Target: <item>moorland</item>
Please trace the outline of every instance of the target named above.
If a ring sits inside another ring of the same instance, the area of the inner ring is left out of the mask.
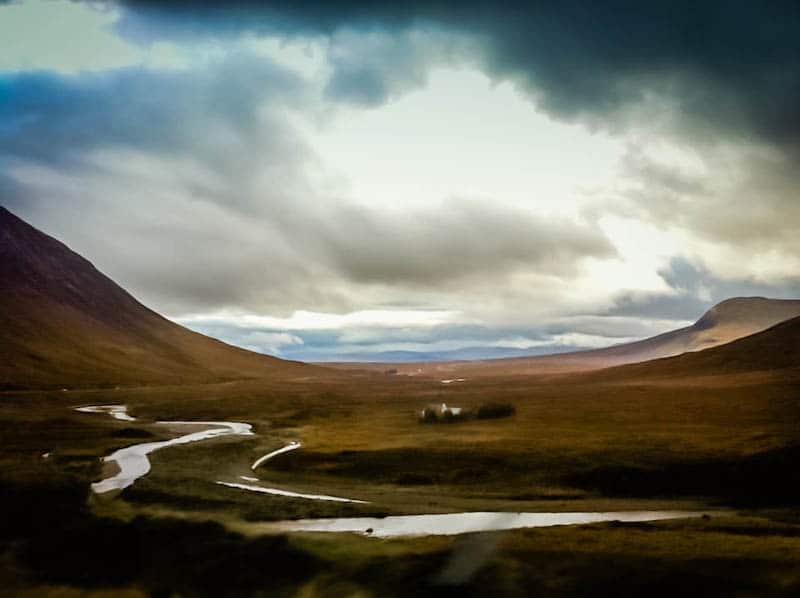
[[[402,596],[413,595],[796,595],[800,590],[800,473],[800,308],[798,302],[737,298],[699,315],[697,328],[642,345],[575,357],[568,367],[551,367],[560,357],[398,367],[381,364],[308,365],[252,354],[184,329],[149,310],[65,246],[3,211],[0,394],[0,588],[13,596],[170,595]],[[617,512],[662,510],[704,514],[661,521],[600,523],[461,534],[381,538],[365,533],[264,533],[263,523],[296,519],[474,512]],[[175,421],[250,423],[253,435],[231,435],[168,447],[150,454],[151,471],[120,491],[96,494],[90,484],[116,474],[116,465],[101,458],[122,447],[174,438],[186,433]],[[428,425],[419,423],[420,409],[443,403],[472,411],[489,402],[514,406],[511,416]],[[216,483],[242,481],[272,489],[353,499],[365,502],[337,502],[255,492]],[[134,421],[75,410],[87,405],[123,405]],[[251,470],[254,460],[293,441],[302,445]],[[676,348],[689,335],[708,345]]]

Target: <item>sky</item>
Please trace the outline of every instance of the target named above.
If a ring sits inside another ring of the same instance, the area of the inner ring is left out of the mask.
[[[734,296],[800,297],[800,6],[795,2],[621,2],[496,3],[483,1],[378,3],[353,0],[274,2],[0,0],[0,203],[83,255],[147,305],[184,325],[252,350],[302,360],[397,360],[500,357],[609,346],[687,325],[718,301]]]

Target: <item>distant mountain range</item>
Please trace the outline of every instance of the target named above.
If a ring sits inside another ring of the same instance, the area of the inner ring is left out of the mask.
[[[427,351],[402,350],[373,352],[351,352],[336,354],[334,358],[329,358],[327,354],[321,352],[316,354],[304,351],[308,361],[315,362],[321,365],[346,361],[361,363],[367,362],[386,363],[415,363],[423,361],[452,361],[500,359],[515,357],[529,357],[533,355],[547,355],[567,353],[582,350],[582,346],[559,345],[555,352],[552,346],[539,348],[523,348],[500,346],[479,346],[469,347],[453,350]],[[292,355],[289,350],[287,354]]]
[[[248,378],[284,379],[333,374],[328,368],[271,357],[241,349],[184,328],[147,308],[78,254],[0,206],[0,389],[24,388],[198,383]],[[398,374],[444,377],[504,376],[593,370],[644,362],[641,370],[621,368],[632,373],[717,369],[778,368],[797,363],[800,326],[800,300],[782,300],[753,297],[727,299],[709,310],[693,325],[640,341],[599,349],[538,356],[517,356],[494,359],[448,361],[446,353],[425,355],[436,360],[406,362],[420,355],[406,352],[385,353],[381,362],[324,364],[339,370],[391,371]],[[518,350],[498,348],[498,352]]]
[[[4,208],[0,208],[0,388],[150,384],[174,384],[247,378],[304,376],[315,370],[314,366],[282,360],[237,348],[179,326],[146,307],[79,255],[60,242],[29,225]]]
[[[474,360],[371,363],[339,363],[326,365],[342,369],[395,370],[400,374],[419,375],[457,374],[463,376],[521,375],[591,370],[647,361],[713,348],[762,331],[776,324],[800,315],[800,300],[771,299],[760,297],[731,298],[714,306],[692,325],[639,341],[612,346],[607,348],[546,355]]]

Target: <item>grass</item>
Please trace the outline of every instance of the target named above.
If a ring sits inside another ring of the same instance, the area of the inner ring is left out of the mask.
[[[230,382],[210,385],[43,392],[5,392],[0,397],[0,487],[5,517],[0,550],[0,579],[12,594],[64,594],[77,589],[193,595],[221,594],[352,595],[530,595],[698,594],[791,595],[799,590],[794,554],[800,553],[800,522],[794,517],[797,451],[800,444],[800,388],[795,379],[766,375],[652,382],[605,380],[583,375],[480,380],[444,387],[434,380],[372,374],[353,379]],[[540,529],[453,538],[426,538],[385,541],[349,535],[308,534],[281,539],[250,536],[248,523],[272,519],[479,510],[611,510],[694,507],[705,504],[733,506],[741,510],[708,520]],[[149,422],[168,419],[245,421],[254,424],[256,437],[224,437],[152,453],[152,472],[116,497],[89,497],[88,483],[101,475],[100,457],[122,446],[169,437],[177,432]],[[215,485],[215,480],[236,481],[258,456],[298,439],[304,446],[266,463],[256,474],[276,487],[368,500],[368,505],[326,503],[255,494]],[[461,422],[450,426],[422,426],[416,419],[422,406],[443,402],[471,409],[490,403],[514,404],[515,417]],[[119,422],[107,416],[74,413],[73,405],[126,403],[138,422]],[[232,574],[238,580],[231,586],[214,585]],[[174,537],[184,538],[176,549],[167,550]]]

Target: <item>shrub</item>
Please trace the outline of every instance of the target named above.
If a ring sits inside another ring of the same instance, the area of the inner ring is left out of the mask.
[[[488,403],[480,406],[477,411],[476,416],[479,419],[493,419],[513,416],[515,413],[515,408],[512,404],[504,403]]]
[[[430,405],[423,409],[419,418],[420,423],[453,423],[476,419],[496,419],[514,416],[516,411],[512,404],[506,403],[485,403],[476,409],[472,408],[454,408],[459,412],[455,413],[449,409],[442,411],[438,405]]]
[[[449,410],[442,412],[438,406],[427,406],[422,412],[420,418],[420,423],[453,423],[466,420],[471,417],[471,413],[466,410],[462,410],[457,414],[456,414]]]
[[[436,409],[430,407],[426,407],[422,412],[420,420],[423,423],[435,423],[439,421],[439,416]]]

